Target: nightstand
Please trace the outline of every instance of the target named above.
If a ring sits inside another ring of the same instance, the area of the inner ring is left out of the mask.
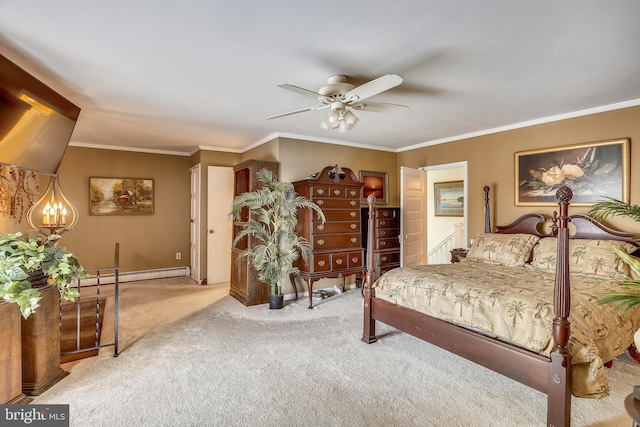
[[[451,253],[451,263],[459,262],[461,258],[466,258],[467,252],[468,254],[468,249],[462,248],[455,248],[450,251]]]

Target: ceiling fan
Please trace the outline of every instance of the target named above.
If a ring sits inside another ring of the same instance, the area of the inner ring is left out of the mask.
[[[331,109],[319,125],[325,129],[329,130],[338,128],[339,132],[344,132],[353,128],[359,119],[347,107],[357,110],[363,110],[381,112],[398,112],[410,110],[408,106],[381,102],[368,101],[368,98],[402,84],[403,79],[399,75],[389,74],[370,81],[357,87],[347,82],[346,75],[331,75],[327,80],[327,85],[320,88],[317,92],[289,84],[278,84],[281,88],[305,95],[315,97],[321,103],[318,105],[275,115],[266,118],[271,119],[283,117],[304,112],[325,109]]]

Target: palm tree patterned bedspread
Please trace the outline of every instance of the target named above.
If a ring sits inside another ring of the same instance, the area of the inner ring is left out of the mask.
[[[534,352],[548,356],[553,345],[552,336],[554,274],[519,266],[507,266],[463,260],[454,264],[431,265],[394,269],[384,274],[375,284],[375,297],[453,323],[473,328]],[[622,309],[614,312],[611,305],[597,305],[596,301],[606,292],[615,290],[616,284],[605,279],[581,277],[571,275],[571,310],[570,314],[571,336],[568,346],[571,355],[572,373],[572,394],[578,397],[601,398],[609,395],[609,388],[604,367],[604,363],[623,353],[632,342],[634,333],[640,326],[640,309],[625,313]]]

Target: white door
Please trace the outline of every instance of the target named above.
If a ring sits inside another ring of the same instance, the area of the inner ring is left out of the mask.
[[[199,284],[201,283],[200,276],[200,198],[201,166],[199,164],[190,168],[191,174],[191,186],[190,211],[190,260],[191,278]]]
[[[400,235],[401,243],[400,247],[401,253],[401,266],[410,266],[427,264],[426,205],[426,172],[416,169],[401,167],[401,210]]]
[[[228,217],[233,198],[234,182],[234,175],[233,168],[229,167],[208,166],[208,197],[207,220],[207,284],[230,282],[231,268],[232,222]]]

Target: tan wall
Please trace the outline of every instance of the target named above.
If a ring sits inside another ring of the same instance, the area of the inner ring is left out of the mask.
[[[281,179],[287,181],[296,181],[307,177],[313,173],[321,171],[324,167],[337,164],[341,167],[346,167],[351,169],[359,180],[359,170],[387,172],[389,176],[389,186],[392,191],[390,193],[389,206],[399,206],[399,196],[397,191],[398,181],[398,169],[396,163],[396,154],[391,152],[344,146],[286,138],[280,138],[280,161]]]
[[[81,214],[78,230],[67,233],[61,243],[79,256],[87,268],[112,265],[114,242],[120,242],[123,272],[189,265],[189,219],[190,167],[199,163],[203,166],[201,217],[206,220],[207,196],[206,165],[231,166],[249,158],[280,161],[281,178],[290,181],[298,180],[333,164],[351,168],[358,177],[358,170],[389,172],[390,206],[399,206],[398,176],[399,166],[420,167],[468,160],[469,192],[469,237],[483,230],[483,185],[491,185],[493,224],[504,224],[533,208],[514,206],[515,182],[514,152],[624,137],[631,138],[631,177],[630,181],[631,203],[640,205],[640,190],[634,185],[640,178],[640,106],[603,113],[398,153],[389,152],[285,138],[278,138],[243,154],[202,150],[190,157],[69,147],[60,170],[61,184],[66,194],[78,208]],[[135,217],[105,217],[88,215],[89,176],[154,178],[155,202],[155,215]],[[14,232],[27,229],[25,222],[21,226],[0,217],[2,231]],[[640,231],[640,227],[628,221],[614,219],[609,221],[613,226]],[[204,250],[201,260],[202,278],[206,276],[206,255]],[[535,210],[549,214],[553,209],[544,207]],[[182,252],[182,261],[175,260],[175,252]],[[206,242],[206,225],[201,236],[202,242]],[[574,212],[584,212],[585,208],[573,208]]]
[[[550,215],[554,208],[547,207],[515,207],[515,152],[528,150],[627,137],[631,139],[630,160],[631,177],[630,182],[630,203],[640,205],[640,189],[637,184],[640,179],[640,107],[633,107],[624,109],[534,126],[440,145],[402,152],[398,154],[398,166],[420,167],[468,160],[469,234],[471,236],[483,231],[483,187],[488,184],[491,188],[492,212],[492,224],[505,224],[525,213],[535,211]],[[609,224],[640,232],[640,226],[627,220],[611,219]],[[573,207],[570,212],[585,212],[587,208]]]
[[[253,159],[257,160],[272,161],[279,161],[280,151],[279,137],[274,139],[249,150],[243,153],[241,157],[241,161],[249,160]]]
[[[90,148],[69,147],[63,160],[60,171],[60,183],[67,197],[79,209],[80,217],[77,229],[64,234],[61,244],[77,255],[85,268],[113,266],[113,254],[115,242],[120,242],[121,271],[136,271],[189,265],[189,250],[190,246],[189,229],[190,214],[189,209],[190,192],[189,157],[94,149]],[[154,179],[154,214],[137,216],[89,216],[89,177],[140,178]],[[175,253],[181,251],[182,259],[176,260]]]

